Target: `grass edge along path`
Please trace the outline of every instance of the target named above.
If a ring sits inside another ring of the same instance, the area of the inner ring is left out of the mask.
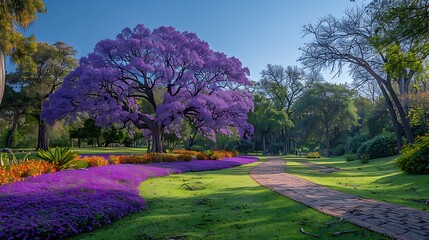
[[[355,224],[397,239],[423,240],[427,240],[429,235],[429,213],[422,211],[389,203],[382,202],[358,197],[327,188],[293,175],[285,173],[285,163],[283,159],[276,158],[261,164],[252,169],[251,174],[252,178],[262,185],[275,191],[287,197],[311,207],[319,211],[333,216],[340,217]]]
[[[327,215],[285,197],[260,185],[251,178],[249,174],[250,169],[261,163],[257,162],[228,169],[202,172],[191,172],[159,178],[153,178],[141,183],[140,187],[141,195],[147,203],[146,209],[93,232],[78,236],[72,239],[208,239],[314,239],[314,237],[301,233],[300,229],[319,235],[321,239],[332,239],[336,233],[335,239],[342,240],[367,239],[380,240],[389,238],[344,221],[339,222],[338,218]],[[357,232],[346,233],[349,229]]]
[[[139,195],[138,187],[141,182],[153,177],[165,176],[174,173],[183,173],[189,171],[205,171],[232,167],[256,161],[256,158],[240,157],[234,157],[229,159],[217,160],[196,160],[189,162],[169,162],[137,165],[125,164],[96,167],[80,170],[61,171],[27,178],[23,181],[7,184],[0,186],[0,205],[5,207],[0,210],[0,239],[58,239],[67,237],[92,230],[108,224],[125,216],[139,211],[144,208],[144,200]]]
[[[429,206],[427,202],[429,199],[429,175],[412,175],[402,172],[395,167],[395,163],[396,157],[383,158],[370,160],[370,163],[362,164],[359,160],[347,162],[344,157],[312,159],[298,158],[294,156],[282,156],[281,158],[287,160],[287,173],[295,175],[320,185],[353,195],[365,198],[388,202],[429,212]],[[308,166],[307,162],[322,167],[336,169],[336,171],[331,173],[324,172],[319,168],[313,168]]]

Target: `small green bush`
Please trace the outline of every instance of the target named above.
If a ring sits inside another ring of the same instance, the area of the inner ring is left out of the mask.
[[[365,136],[359,135],[355,135],[357,136],[349,137],[347,140],[347,152],[350,153],[357,153],[357,151],[362,144],[363,143],[367,141],[369,139]]]
[[[190,150],[200,152],[204,150],[204,147],[199,145],[193,145],[195,146],[191,146],[190,149]]]
[[[403,171],[412,174],[429,174],[429,135],[424,135],[426,136],[419,137],[414,144],[407,145],[402,149],[401,154],[397,159],[396,165]]]
[[[345,157],[345,158],[347,162],[350,162],[358,159],[357,155],[355,154],[348,154],[343,156]]]
[[[367,145],[366,151],[369,155],[370,159],[373,159],[385,157],[396,155],[398,151],[395,136],[393,133],[386,133],[388,134],[384,134],[378,135],[372,139],[368,146]]]
[[[307,158],[320,158],[320,153],[318,152],[311,152],[307,154]]]
[[[346,146],[342,144],[338,145],[332,149],[332,152],[334,156],[343,156],[345,154],[346,150]]]
[[[368,154],[366,148],[367,150],[368,145],[370,144],[371,140],[368,140],[368,141],[361,143],[360,147],[357,149],[356,154],[359,159],[361,159],[364,154]]]
[[[357,151],[357,154],[360,159],[364,158],[373,159],[391,156],[395,155],[398,151],[397,148],[395,136],[393,133],[383,133],[385,134],[378,135],[371,139],[361,144]]]

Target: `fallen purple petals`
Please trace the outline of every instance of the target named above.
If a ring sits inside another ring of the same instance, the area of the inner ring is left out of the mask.
[[[222,160],[212,160],[184,162],[157,163],[141,165],[132,165],[128,164],[97,167],[81,170],[68,170],[28,178],[24,181],[0,186],[0,239],[56,239],[68,237],[95,229],[136,212],[144,208],[144,200],[139,195],[138,187],[141,182],[152,177],[164,176],[174,173],[182,173],[192,171],[203,171],[227,168],[255,162],[257,158],[245,157],[234,157]]]

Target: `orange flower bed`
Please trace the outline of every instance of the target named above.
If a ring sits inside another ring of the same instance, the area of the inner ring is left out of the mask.
[[[173,152],[174,154],[187,155],[195,156],[200,152],[188,150],[183,149],[179,149],[177,150],[173,150]]]
[[[188,161],[189,161],[193,160],[191,156],[186,154],[182,154],[178,156],[168,155],[170,154],[156,153],[148,153],[150,154],[138,155],[128,155],[112,156],[111,155],[109,159],[111,164],[144,164],[148,163],[167,162]]]
[[[30,160],[18,164],[9,166],[4,168],[0,168],[0,184],[10,183],[23,180],[25,177],[34,176],[40,175],[45,173],[56,172],[55,165],[42,160]]]
[[[95,156],[87,157],[87,156],[79,160],[87,162],[89,167],[103,166],[108,165],[109,165],[109,162],[103,157],[99,156]]]

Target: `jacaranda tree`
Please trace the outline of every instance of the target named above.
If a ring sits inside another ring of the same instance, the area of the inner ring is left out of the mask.
[[[126,28],[114,39],[101,40],[96,46],[93,53],[81,58],[79,66],[67,76],[61,88],[54,93],[46,104],[43,115],[50,122],[68,116],[72,118],[83,112],[89,113],[96,121],[98,125],[108,125],[114,123],[132,123],[140,129],[150,132],[153,142],[151,151],[163,152],[163,136],[165,132],[178,132],[184,121],[189,121],[198,127],[198,131],[206,137],[215,140],[215,134],[236,134],[241,137],[253,132],[253,127],[247,121],[247,113],[253,110],[253,96],[245,89],[252,84],[248,79],[249,72],[238,59],[210,49],[208,43],[201,40],[194,33],[180,32],[171,27],[162,27],[152,30],[138,24],[134,29]]]

